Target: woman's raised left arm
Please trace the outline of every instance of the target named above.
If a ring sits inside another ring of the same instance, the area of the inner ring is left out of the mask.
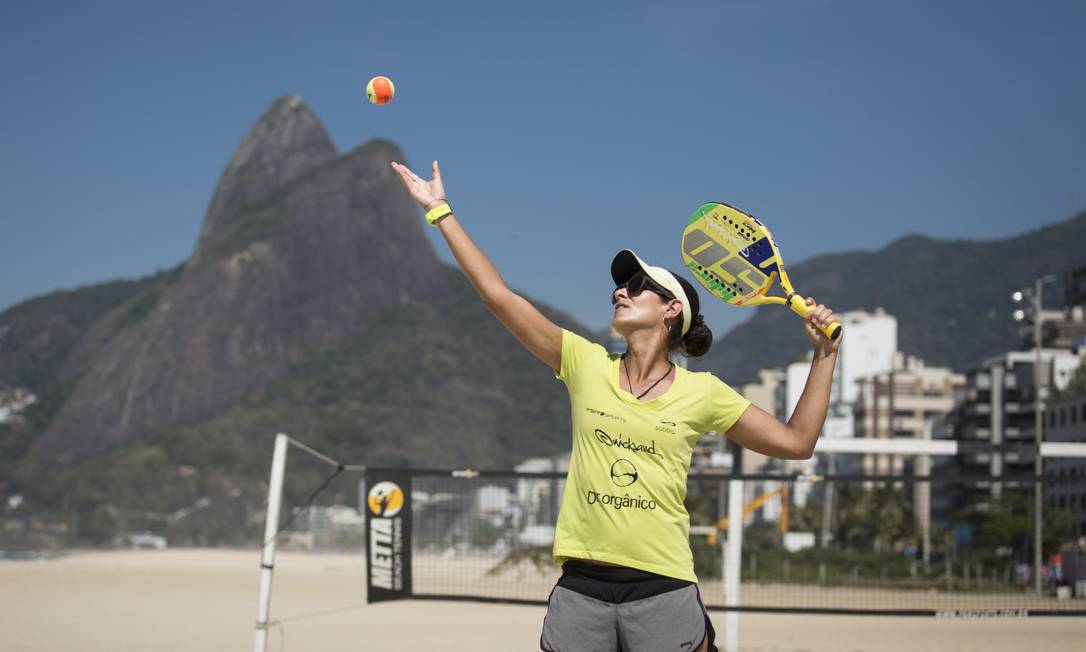
[[[786,459],[807,459],[812,455],[827,414],[834,369],[843,334],[835,340],[829,340],[819,329],[839,319],[830,309],[808,297],[805,302],[813,308],[805,318],[805,331],[814,348],[814,354],[804,390],[789,421],[785,423],[756,406],[750,406],[726,434],[744,447],[769,456]]]

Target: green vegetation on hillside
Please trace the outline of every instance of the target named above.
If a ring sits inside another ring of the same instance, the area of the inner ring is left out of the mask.
[[[163,529],[167,522],[153,514],[171,514],[210,496],[212,504],[189,517],[168,523],[167,533],[176,544],[254,544],[260,536],[274,434],[282,431],[344,463],[377,466],[508,468],[528,457],[557,455],[569,447],[569,408],[565,388],[544,365],[529,354],[486,309],[459,272],[450,270],[455,294],[439,304],[409,304],[377,314],[359,325],[353,337],[334,349],[315,351],[292,369],[288,377],[251,394],[223,414],[204,421],[165,428],[146,440],[125,444],[59,473],[32,494],[34,506],[69,524],[72,539],[105,544],[116,530]],[[300,505],[331,470],[293,449],[290,460],[299,467],[286,476],[285,505]],[[340,494],[348,504],[355,504],[358,476],[338,480],[326,493]],[[556,321],[577,329],[565,315],[550,313]]]
[[[180,275],[183,267],[179,267],[137,280],[118,280],[71,290],[59,291],[18,304],[0,313],[0,387],[21,388],[35,395],[36,401],[19,418],[0,424],[0,481],[8,479],[37,436],[46,429],[99,345],[123,328],[141,322],[157,302],[162,289]]]

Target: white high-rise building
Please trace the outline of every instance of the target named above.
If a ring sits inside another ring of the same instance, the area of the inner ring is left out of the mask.
[[[859,396],[858,381],[866,377],[889,372],[893,367],[895,354],[897,350],[897,320],[879,307],[873,314],[862,310],[846,312],[842,316],[844,339],[839,350],[830,399],[830,405],[823,431],[825,437],[853,437],[852,405]],[[790,364],[786,370],[786,382],[785,419],[790,418],[804,389],[810,369],[811,353],[804,360]]]
[[[892,369],[898,342],[897,333],[897,319],[879,307],[873,314],[862,310],[843,313],[842,322],[844,337],[839,353],[830,400],[831,406],[838,404],[852,404],[858,399],[858,379],[888,372]],[[789,365],[787,373],[787,392],[786,407],[788,417],[793,412],[805,385],[810,366],[810,353],[806,360]]]
[[[873,314],[860,310],[841,313],[844,340],[840,348],[834,374],[829,407],[821,436],[828,438],[847,438],[855,436],[852,406],[859,396],[858,380],[871,375],[888,372],[893,366],[894,356],[897,350],[897,319],[878,307]],[[789,419],[797,406],[809,376],[812,352],[808,352],[804,360],[791,363],[786,369],[785,420]],[[787,463],[785,468],[813,473],[817,463],[812,459],[801,464]],[[805,483],[797,483],[795,490],[795,503],[802,506],[810,489]]]

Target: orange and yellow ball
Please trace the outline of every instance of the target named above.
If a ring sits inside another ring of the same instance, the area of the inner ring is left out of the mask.
[[[394,86],[391,80],[384,76],[376,76],[370,80],[366,87],[367,97],[373,104],[382,105],[389,103],[393,99],[395,91]]]

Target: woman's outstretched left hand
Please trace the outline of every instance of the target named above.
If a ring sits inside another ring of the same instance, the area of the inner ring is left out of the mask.
[[[405,188],[411,195],[425,210],[429,210],[443,203],[447,203],[446,196],[437,160],[432,162],[433,174],[433,180],[427,181],[421,178],[406,166],[397,162],[392,162],[391,166],[398,175]]]
[[[843,332],[836,340],[831,340],[819,330],[836,321],[841,322],[840,318],[824,305],[816,303],[812,297],[806,297],[806,304],[810,310],[804,320],[806,334],[814,347],[816,356],[826,356],[837,353],[843,338]]]

